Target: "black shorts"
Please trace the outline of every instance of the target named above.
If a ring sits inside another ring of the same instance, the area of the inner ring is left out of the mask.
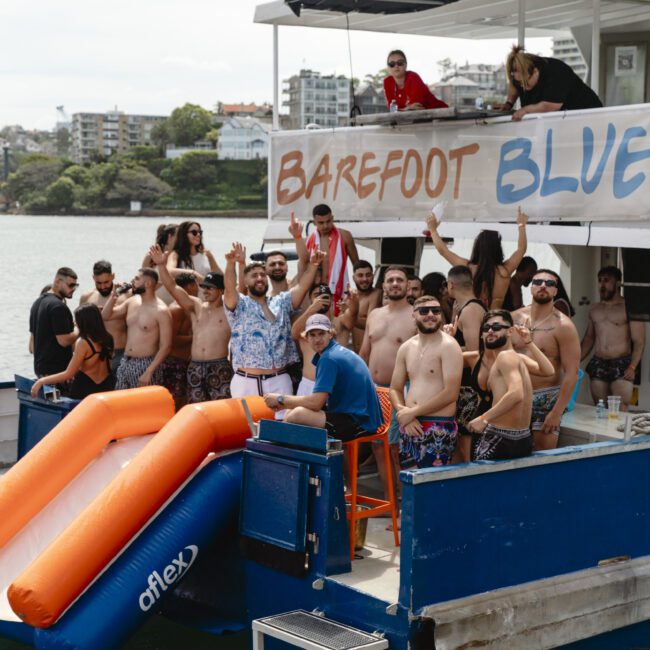
[[[344,413],[338,413],[325,411],[326,421],[325,428],[327,429],[329,436],[336,438],[344,442],[348,442],[356,438],[371,435],[371,433],[363,429],[352,416]]]

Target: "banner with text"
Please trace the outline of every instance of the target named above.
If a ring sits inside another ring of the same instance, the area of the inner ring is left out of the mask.
[[[271,139],[270,178],[270,218],[287,219],[292,210],[302,219],[310,219],[313,206],[322,203],[329,205],[339,220],[421,220],[439,201],[446,201],[445,220],[515,220],[518,205],[534,220],[625,220],[650,217],[650,104],[550,115],[517,123],[501,119],[487,123],[447,122],[400,126],[364,127],[302,132],[273,132]]]

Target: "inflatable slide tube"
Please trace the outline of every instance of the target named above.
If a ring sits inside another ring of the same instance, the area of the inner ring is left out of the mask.
[[[128,391],[116,391],[88,396],[25,456],[14,465],[0,480],[0,547],[2,547],[38,513],[113,440],[132,436],[148,434],[158,431],[174,414],[173,398],[167,390],[157,385]]]
[[[47,629],[36,629],[33,644],[40,650],[64,649],[69,650],[105,650],[121,647],[145,620],[158,610],[163,600],[187,573],[192,565],[210,545],[212,541],[237,513],[241,480],[241,453],[236,453],[214,459],[199,471],[125,551],[73,605],[55,625]],[[236,585],[214,584],[215,590],[221,590],[225,597]]]
[[[12,609],[25,623],[40,628],[50,627],[114,557],[153,516],[165,502],[212,451],[240,448],[250,434],[244,410],[239,399],[229,399],[185,406],[166,424],[143,450],[104,490],[81,514],[8,588],[8,599]],[[273,414],[261,397],[249,397],[247,401],[253,419],[272,418]]]

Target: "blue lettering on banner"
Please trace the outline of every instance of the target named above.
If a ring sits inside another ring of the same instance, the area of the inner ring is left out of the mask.
[[[589,127],[584,127],[583,132],[583,157],[581,177],[581,183],[582,189],[585,194],[590,194],[594,192],[600,183],[604,170],[606,164],[609,158],[616,136],[616,130],[613,124],[609,123],[607,129],[607,133],[604,150],[592,178],[589,180],[587,176],[592,160],[594,145],[594,137],[593,130]]]
[[[615,161],[613,191],[615,198],[620,199],[627,197],[633,192],[642,184],[646,177],[645,173],[639,172],[627,180],[624,180],[624,175],[627,167],[637,162],[650,158],[650,149],[647,149],[635,152],[630,152],[628,148],[629,142],[634,138],[645,137],[647,134],[645,129],[641,127],[630,127],[625,132],[617,152]]]
[[[503,204],[518,203],[534,193],[538,188],[540,180],[540,172],[538,166],[530,157],[532,146],[531,140],[527,138],[517,138],[504,143],[501,148],[496,184],[497,200]],[[511,183],[504,184],[503,179],[509,173],[517,170],[528,171],[534,180],[525,187],[518,189]],[[505,159],[510,153],[520,151],[517,155],[510,159]]]
[[[577,191],[579,184],[576,178],[565,176],[559,176],[555,178],[550,178],[553,155],[553,129],[548,129],[546,137],[546,161],[544,174],[542,182],[540,194],[542,197],[551,195],[562,191],[575,192]]]

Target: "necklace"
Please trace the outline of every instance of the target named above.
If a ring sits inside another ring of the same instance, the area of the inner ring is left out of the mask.
[[[419,360],[422,360],[428,348],[429,347],[430,347],[435,344],[432,343],[428,345],[423,345],[420,341],[418,342]]]
[[[530,329],[531,333],[536,331],[540,331],[541,329],[541,325],[547,321],[552,315],[553,317],[553,312],[552,310],[549,314],[538,323],[534,324],[532,322],[532,318],[530,321]],[[553,328],[547,328],[547,330],[543,331],[548,331],[548,329],[552,329]]]

